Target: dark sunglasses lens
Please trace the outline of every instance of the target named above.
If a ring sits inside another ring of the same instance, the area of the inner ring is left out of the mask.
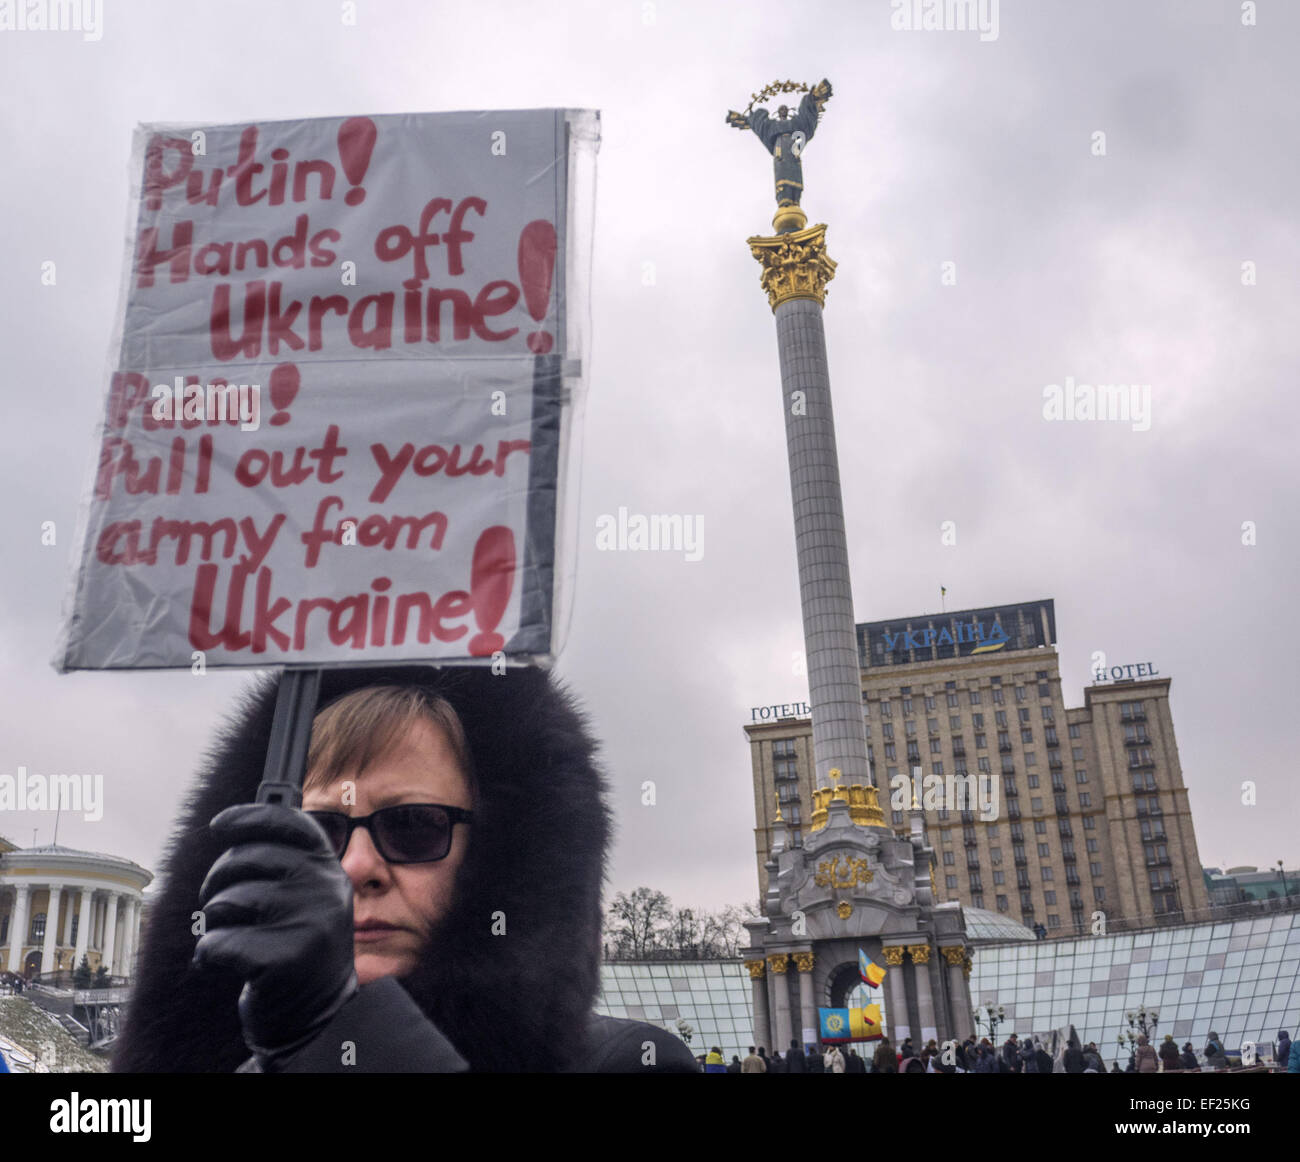
[[[348,835],[348,817],[339,814],[320,812],[306,812],[324,831],[336,856],[342,857]]]
[[[450,849],[451,822],[446,812],[440,807],[424,804],[407,804],[385,809],[375,814],[372,823],[372,832],[385,859],[396,862],[426,862],[444,858]]]

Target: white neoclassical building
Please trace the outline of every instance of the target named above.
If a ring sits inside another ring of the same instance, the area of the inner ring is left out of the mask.
[[[85,954],[93,971],[103,964],[112,977],[131,977],[139,938],[143,891],[153,879],[152,873],[127,859],[55,845],[20,848],[0,836],[0,969],[30,977],[74,968]]]

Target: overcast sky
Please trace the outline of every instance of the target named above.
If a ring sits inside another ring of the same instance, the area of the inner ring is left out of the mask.
[[[804,206],[839,264],[825,312],[857,619],[863,621],[935,611],[945,584],[950,609],[1055,597],[1066,705],[1080,705],[1094,650],[1116,663],[1148,661],[1172,678],[1171,709],[1204,864],[1300,864],[1296,755],[1297,367],[1300,174],[1300,7],[1261,0],[1257,27],[1243,26],[1237,0],[1002,0],[995,40],[969,31],[894,31],[887,0],[799,5],[658,0],[452,4],[358,0],[356,27],[345,27],[334,0],[210,3],[104,0],[102,40],[66,33],[0,32],[0,220],[4,221],[0,329],[9,362],[0,477],[7,500],[0,609],[0,772],[103,774],[107,804],[102,822],[64,818],[59,842],[125,856],[155,870],[178,805],[243,674],[54,674],[53,655],[114,320],[128,214],[128,150],[136,122],[227,122],[390,112],[568,107],[599,109],[602,120],[574,620],[557,668],[585,700],[603,740],[619,825],[610,892],[651,884],[682,905],[718,907],[756,897],[748,707],[807,697],[791,662],[802,641],[774,323],[744,238],[772,231],[772,163],[758,142],[723,123],[769,80],[832,81],[835,93],[804,159]],[[596,551],[596,520],[618,510],[702,516],[704,555]],[[1043,389],[1066,381],[1150,385],[1150,424],[1045,421]],[[0,813],[0,832],[23,845],[52,840],[52,814]],[[41,263],[57,262],[57,285],[41,286]],[[1257,782],[1257,806],[1241,805],[1245,779]],[[657,805],[640,805],[645,779],[657,783]],[[41,546],[43,521],[55,521],[57,545]],[[940,544],[943,521],[956,522],[957,544]]]

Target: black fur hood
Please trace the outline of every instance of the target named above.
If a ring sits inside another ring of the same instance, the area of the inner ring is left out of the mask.
[[[593,741],[575,704],[547,671],[517,668],[496,676],[488,668],[407,667],[324,670],[319,706],[359,687],[382,684],[427,685],[452,703],[463,722],[479,785],[475,824],[450,915],[439,933],[436,950],[402,984],[475,1071],[547,1071],[563,1069],[578,1058],[599,984],[602,879],[611,824]],[[236,1010],[240,981],[195,972],[190,965],[196,939],[191,930],[201,884],[221,848],[210,838],[207,821],[230,804],[253,801],[262,773],[277,689],[275,677],[262,677],[245,696],[200,773],[170,841],[143,937],[129,1013],[112,1062],[116,1071],[233,1072],[248,1056]],[[493,935],[494,915],[504,913],[505,935]]]

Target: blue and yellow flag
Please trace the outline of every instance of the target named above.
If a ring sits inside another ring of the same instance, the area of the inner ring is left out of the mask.
[[[886,975],[886,969],[876,965],[868,958],[863,950],[859,948],[859,967],[861,979],[870,987],[877,988]]]
[[[841,1042],[850,1040],[850,1017],[848,1008],[819,1008],[820,1038],[823,1042]]]
[[[863,1008],[819,1008],[820,1040],[827,1043],[879,1039],[883,1034],[880,1006],[874,1004]]]

